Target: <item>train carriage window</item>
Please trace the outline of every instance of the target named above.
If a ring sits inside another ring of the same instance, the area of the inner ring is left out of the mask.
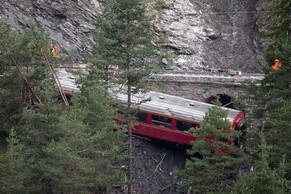
[[[162,126],[167,128],[171,128],[171,121],[172,119],[165,117],[156,115],[152,115],[152,123],[153,125]]]
[[[176,120],[176,129],[182,131],[189,131],[190,128],[196,128],[196,125],[191,123],[178,120]]]
[[[147,114],[142,112],[140,112],[136,114],[136,117],[138,121],[147,123]]]

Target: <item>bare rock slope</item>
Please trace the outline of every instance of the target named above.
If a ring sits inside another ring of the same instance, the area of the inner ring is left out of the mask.
[[[82,0],[84,1],[76,0],[2,0],[0,3],[0,20],[11,25],[16,31],[21,31],[26,27],[32,24],[35,24],[44,28],[47,30],[53,43],[57,44],[61,52],[67,52],[74,49],[78,50],[79,56],[79,60],[83,60],[84,53],[89,52],[91,49],[93,42],[93,33],[95,29],[95,22],[97,15],[101,13],[100,4],[99,0]]]
[[[157,34],[165,36],[165,42],[163,46],[167,53],[167,57],[162,60],[161,67],[166,70],[171,71],[187,71],[196,70],[203,71],[209,68],[229,68],[246,72],[258,72],[260,68],[264,63],[258,32],[254,15],[256,0],[215,0],[217,1],[207,0],[195,1],[193,0],[164,0],[166,5],[164,9],[158,11],[156,19],[153,24]],[[57,44],[63,54],[75,48],[78,52],[78,56],[75,60],[79,62],[85,62],[84,54],[91,51],[96,18],[102,11],[101,4],[101,0],[1,0],[0,5],[0,20],[7,23],[11,24],[15,30],[20,31],[30,24],[34,23],[45,28],[49,32],[52,42]]]

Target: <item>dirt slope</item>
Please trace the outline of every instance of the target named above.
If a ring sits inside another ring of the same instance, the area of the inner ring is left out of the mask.
[[[176,144],[167,143],[155,140],[147,140],[138,138],[134,138],[133,144],[134,148],[133,153],[134,151],[133,166],[134,178],[136,181],[134,188],[135,193],[148,194],[172,194],[177,193],[176,191],[177,185],[182,181],[173,175],[173,167],[182,168],[184,165],[186,156],[185,152],[185,148],[174,145]]]

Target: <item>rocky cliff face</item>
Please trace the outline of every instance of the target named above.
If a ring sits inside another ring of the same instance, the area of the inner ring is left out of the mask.
[[[73,49],[77,49],[81,57],[86,51],[90,51],[93,41],[92,37],[95,26],[95,19],[98,14],[101,13],[100,8],[100,2],[96,0],[86,0],[82,1],[78,0],[2,0],[0,3],[0,20],[11,25],[15,30],[20,31],[29,25],[33,23],[44,28],[49,32],[52,42],[57,44],[61,52],[66,52]],[[78,59],[82,61],[82,58]]]
[[[167,54],[161,63],[161,67],[166,70],[175,71],[190,71],[195,70],[204,71],[208,68],[229,68],[246,72],[258,72],[264,61],[262,57],[262,49],[260,46],[259,36],[254,16],[255,6],[254,0],[203,0],[199,1],[189,0],[164,0],[167,6],[158,12],[156,19],[153,23],[154,27],[158,34],[165,36],[165,42],[163,46]],[[49,32],[52,42],[57,44],[61,52],[65,53],[73,49],[77,49],[78,53],[77,62],[85,62],[83,57],[86,52],[90,52],[93,42],[93,37],[95,26],[95,19],[101,12],[101,0],[1,0],[0,5],[0,18],[2,22],[9,23],[16,31],[20,31],[31,23],[35,23],[39,26],[43,27]]]

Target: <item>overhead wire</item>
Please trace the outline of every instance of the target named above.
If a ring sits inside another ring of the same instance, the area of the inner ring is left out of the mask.
[[[212,12],[209,14],[233,14],[237,13],[240,14],[241,12],[241,14],[256,13],[269,13],[273,11],[268,11],[270,10],[266,11],[228,11],[216,12]]]

